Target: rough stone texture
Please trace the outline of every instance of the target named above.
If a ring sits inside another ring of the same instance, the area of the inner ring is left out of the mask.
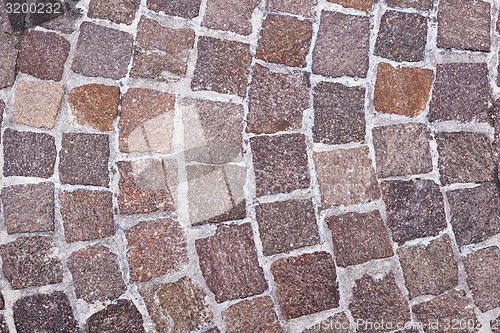
[[[142,316],[132,301],[121,299],[114,304],[111,304],[107,306],[102,310],[92,315],[87,321],[87,327],[88,333],[121,333],[125,332],[144,333],[143,320]]]
[[[133,36],[129,33],[87,22],[83,22],[80,27],[80,33],[75,54],[71,68],[77,73],[87,76],[100,76],[117,80],[125,76],[127,72],[133,49]]]
[[[182,17],[187,19],[191,19],[198,16],[201,2],[201,0],[147,0],[147,7],[152,10],[158,12],[163,12],[167,15],[176,16]]]
[[[322,202],[325,207],[336,205],[348,205],[376,200],[380,197],[380,192],[370,157],[368,147],[360,147],[346,150],[342,149],[326,152],[314,153],[313,157],[316,167],[317,175],[322,197]]]
[[[314,50],[312,55],[313,59],[312,72],[333,77],[346,76],[365,77],[368,69],[369,34],[370,24],[368,17],[356,16],[333,12],[324,11],[321,15],[321,21]]]
[[[430,105],[430,111],[428,117],[430,121],[437,121],[456,120],[462,122],[487,122],[488,118],[488,104],[490,100],[490,86],[488,80],[488,69],[486,63],[453,63],[451,64],[438,64],[436,67],[436,77],[433,92],[433,96]]]
[[[256,181],[256,195],[258,196],[291,192],[298,189],[308,188],[310,184],[310,178],[308,170],[308,163],[306,151],[305,137],[301,134],[287,134],[278,136],[263,136],[255,137],[250,140]]]
[[[243,35],[248,35],[252,33],[252,14],[254,10],[260,3],[258,0],[229,0],[231,1],[223,0],[208,0],[207,5],[203,19],[202,25],[217,30],[231,31]]]
[[[91,0],[89,6],[87,16],[93,18],[106,19],[112,21],[116,23],[123,23],[129,25],[131,24],[135,17],[136,12],[140,4],[140,0]]]
[[[118,264],[116,255],[107,248],[101,245],[94,245],[94,246],[77,251],[71,254],[68,259],[67,264],[73,279],[76,296],[90,303],[98,301],[113,300],[120,296],[125,290],[125,285]]]
[[[326,144],[343,144],[353,142],[363,142],[365,138],[365,120],[364,107],[365,89],[361,87],[348,87],[338,83],[322,82],[315,86],[314,95],[314,114],[313,137],[314,142]]]
[[[171,152],[174,126],[174,110],[175,96],[171,94],[165,93],[155,90],[139,88],[133,88],[128,90],[122,99],[122,109],[121,116],[118,127],[120,133],[119,138],[120,151],[125,152],[154,152],[167,154]]]
[[[142,17],[139,23],[135,46],[133,64],[130,76],[136,78],[146,78],[164,81],[175,81],[184,77],[187,69],[187,61],[194,43],[194,39],[195,35],[193,30],[187,28],[175,29],[163,26],[153,20]]]
[[[63,33],[70,34],[74,32],[77,28],[79,22],[83,15],[83,10],[79,8],[73,8],[67,9],[64,14],[50,20],[39,25],[45,28],[51,30],[59,31]]]
[[[438,31],[437,46],[441,48],[449,48],[479,51],[489,51],[491,46],[490,32],[491,16],[491,5],[482,1],[474,0],[444,0],[439,2],[438,11]],[[458,16],[461,20],[456,20]]]
[[[499,316],[490,321],[490,327],[492,331],[492,333],[499,333],[500,331],[500,316]]]
[[[374,259],[385,258],[393,256],[393,252],[386,228],[379,211],[374,211],[369,213],[349,213],[341,215],[337,215],[326,218],[326,222],[332,234],[335,255],[337,265],[343,267],[360,264]]]
[[[81,185],[108,186],[109,180],[109,176],[108,165],[110,152],[108,135],[100,134],[78,133],[63,133],[62,138],[61,149],[59,155],[60,159],[59,164],[59,175],[61,182],[69,184]]]
[[[54,231],[54,185],[47,183],[41,183],[35,184],[17,185],[5,187],[1,190],[1,198],[3,210],[3,221],[6,225],[8,234],[30,232]]]
[[[430,95],[433,78],[433,71],[430,69],[426,69],[411,67],[404,67],[400,66],[394,67],[390,64],[386,63],[379,63],[377,70],[377,76],[374,95],[374,102],[375,110],[379,112],[403,115],[410,117],[414,117],[420,115],[426,108]]]
[[[262,203],[256,207],[256,219],[258,223],[260,237],[263,249],[263,254],[267,256],[292,250],[319,243],[319,241],[314,208],[311,200],[289,200],[280,202],[268,203]]]
[[[350,323],[348,318],[346,314],[342,312],[329,317],[314,325],[307,329],[302,331],[302,333],[354,333],[353,327],[355,327]]]
[[[443,197],[437,184],[431,180],[412,180],[408,181],[385,181],[381,183],[382,195],[386,207],[387,215],[387,225],[391,229],[393,241],[402,243],[414,239],[427,237],[436,235],[447,226],[445,214]]]
[[[371,10],[374,2],[374,0],[327,0],[328,2],[335,3],[347,8],[352,8],[363,11],[367,12]]]
[[[141,282],[179,271],[188,261],[186,243],[186,237],[182,228],[178,222],[170,219],[160,219],[162,220],[144,221],[126,231],[126,237],[128,246],[127,255],[131,281],[136,282]]]
[[[2,315],[0,315],[0,333],[9,333],[9,330],[4,316]]]
[[[14,176],[35,177],[48,178],[52,176],[56,157],[56,149],[54,137],[48,134],[31,132],[22,132],[10,129],[5,129],[3,137],[3,153],[4,157],[3,176]]]
[[[79,332],[77,322],[74,317],[72,308],[69,300],[66,294],[60,291],[57,291],[50,294],[36,294],[24,297],[16,301],[13,308],[15,325],[18,333],[48,332],[55,333],[75,333]]]
[[[432,171],[432,164],[427,129],[424,124],[399,124],[389,126],[377,127],[373,129],[373,142],[375,150],[375,157],[377,169],[377,175],[382,178],[386,177],[428,173]]]
[[[114,236],[115,230],[112,197],[112,192],[101,191],[75,190],[71,192],[67,191],[59,193],[60,210],[64,226],[64,230],[65,238],[68,243],[92,240]]]
[[[433,5],[433,0],[386,0],[386,2],[389,6],[393,6],[403,8],[413,8],[423,10],[428,10],[432,9]]]
[[[301,16],[308,17],[313,16],[314,12],[314,7],[316,4],[317,0],[305,0],[298,2],[295,0],[268,0],[267,3],[267,10],[275,12],[284,12]]]
[[[115,86],[108,86],[101,84],[88,84],[72,89],[68,97],[68,103],[80,125],[87,125],[100,131],[113,131],[113,122],[118,113],[118,109],[120,93],[119,87]]]
[[[16,63],[18,52],[16,48],[18,41],[18,37],[0,31],[0,89],[14,85],[16,74]]]
[[[223,312],[223,319],[227,333],[278,333],[283,331],[274,309],[274,305],[271,298],[269,296],[266,296],[244,301],[232,305]]]
[[[218,303],[228,300],[246,297],[259,294],[267,289],[267,284],[264,278],[263,271],[259,264],[250,225],[249,223],[241,225],[221,226],[217,228],[215,235],[206,238],[198,239],[195,243],[197,252],[199,256],[199,264],[204,277],[209,288],[215,295],[215,298]]]
[[[273,133],[293,129],[300,129],[302,126],[303,113],[309,106],[309,89],[310,85],[307,76],[300,74],[284,74],[274,72],[258,64],[256,64],[253,70],[252,81],[249,93],[249,106],[247,132],[260,133]]]
[[[35,236],[19,238],[14,241],[4,245],[0,245],[0,253],[3,262],[2,264],[3,274],[13,289],[21,289],[36,286],[42,286],[50,284],[54,284],[62,282],[63,276],[62,266],[60,261],[54,254],[55,249],[52,240],[48,237]]]
[[[330,254],[325,252],[314,252],[316,253],[306,254],[300,256],[281,259],[274,262],[271,266],[271,270],[276,286],[276,293],[283,317],[287,320],[329,309],[334,308],[339,306],[339,297],[337,276],[334,262]]]

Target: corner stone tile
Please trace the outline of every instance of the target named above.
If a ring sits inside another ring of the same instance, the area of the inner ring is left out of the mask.
[[[203,19],[202,25],[209,28],[218,30],[231,31],[243,35],[248,35],[252,33],[252,16],[254,9],[261,3],[257,0],[249,0],[239,1],[236,3],[224,0],[208,0],[207,5]]]
[[[274,277],[276,288],[276,293],[283,317],[287,320],[311,314],[325,310],[335,308],[339,306],[339,295],[336,270],[333,260],[330,254],[325,252],[318,252],[309,254],[277,260],[271,266],[271,272]]]
[[[0,253],[3,262],[2,267],[4,276],[15,290],[36,286],[43,286],[53,284],[61,283],[63,279],[63,274],[61,262],[53,254],[55,249],[51,238],[38,236],[20,238],[7,244],[0,246]]]
[[[500,251],[498,247],[489,247],[470,254],[463,259],[465,268],[467,273],[467,282],[471,290],[474,301],[481,311],[484,312],[500,306],[500,291],[498,287],[500,284],[500,276],[498,273],[498,267],[500,267]]]
[[[386,3],[390,6],[398,7],[403,8],[413,8],[421,10],[428,10],[432,9],[433,5],[433,0],[386,0]]]
[[[331,216],[326,218],[326,222],[332,234],[335,255],[337,265],[343,267],[360,264],[375,259],[390,257],[394,255],[385,225],[378,211],[369,213],[349,213],[342,215]]]
[[[122,99],[122,108],[121,117],[118,125],[119,131],[119,141],[120,151],[125,152],[154,152],[167,154],[171,152],[172,146],[172,139],[174,127],[173,121],[174,117],[174,110],[175,96],[171,94],[149,89],[137,88],[133,88],[128,90]]]
[[[288,193],[298,189],[304,189],[310,187],[310,179],[308,167],[305,138],[303,134],[288,134],[277,136],[261,136],[255,137],[250,139],[256,182],[256,195],[258,196],[282,193]]]
[[[328,2],[335,3],[347,8],[352,8],[363,11],[367,12],[371,10],[374,2],[374,0],[327,0]]]
[[[130,25],[135,18],[135,13],[139,7],[141,0],[91,0],[89,5],[88,16],[92,18],[107,19],[116,23],[122,23]]]
[[[116,303],[108,305],[102,310],[92,315],[87,321],[87,327],[88,333],[100,333],[104,332],[109,333],[120,333],[125,332],[144,333],[143,320],[142,316],[132,301],[121,299],[116,302]]]
[[[360,147],[346,150],[342,149],[326,152],[316,152],[313,156],[316,167],[317,175],[322,197],[322,202],[325,207],[329,207],[333,205],[350,205],[358,203],[369,202],[380,198],[380,192],[370,157],[368,147]]]
[[[97,77],[98,76],[117,80],[122,78],[126,75],[132,54],[133,46],[133,36],[125,32],[98,25],[88,22],[83,22],[80,27],[80,33],[75,54],[71,68],[75,72],[85,76]]]
[[[267,10],[274,12],[284,12],[300,16],[309,17],[313,16],[314,12],[314,8],[316,4],[317,0],[305,0],[298,2],[294,0],[268,0],[267,3]]]
[[[394,176],[400,176],[416,174],[422,174],[430,172],[433,170],[427,129],[424,124],[400,124],[373,128],[373,140],[377,170],[377,175],[382,178]]]
[[[414,117],[420,115],[425,110],[430,97],[433,75],[433,71],[429,69],[399,66],[395,67],[387,63],[379,63],[377,70],[377,76],[374,95],[374,102],[375,110],[378,112],[402,115],[410,117]]]
[[[7,228],[7,234],[30,232],[54,231],[54,185],[47,183],[41,183],[35,184],[17,185],[5,187],[1,190],[1,198],[3,209],[4,222]]]
[[[16,47],[18,41],[18,37],[10,34],[6,33],[0,31],[0,89],[8,87],[13,85],[15,81],[16,73],[16,62],[18,54]]]
[[[222,315],[226,330],[227,333],[279,333],[283,331],[274,309],[274,304],[269,296],[265,296],[254,299],[242,301],[231,306],[224,311]]]
[[[253,71],[253,75],[249,95],[249,106],[247,132],[260,133],[273,133],[293,129],[300,129],[302,126],[303,113],[309,106],[309,98],[310,83],[306,76],[301,74],[285,74],[273,72],[269,69],[258,64],[256,64]]]
[[[147,8],[156,12],[164,12],[166,15],[184,17],[182,18],[191,19],[197,17],[199,13],[201,2],[201,0],[147,0]]]
[[[214,236],[196,240],[195,244],[199,259],[200,267],[209,289],[215,294],[215,298],[217,302],[221,302],[238,298],[243,298],[264,292],[267,288],[267,284],[264,278],[263,271],[258,262],[257,255],[250,225],[249,223],[241,225],[221,226],[218,227]]]
[[[118,264],[116,255],[107,248],[101,245],[94,245],[94,246],[80,250],[71,254],[68,259],[67,266],[71,273],[73,279],[76,296],[90,303],[98,301],[113,300],[119,297],[125,290],[125,285]]]
[[[315,46],[312,57],[313,58],[312,71],[317,74],[336,77],[344,76],[365,77],[367,73],[368,67],[369,36],[370,26],[369,17],[356,16],[339,13],[323,11],[320,25]]]
[[[302,333],[354,333],[353,326],[350,322],[346,314],[342,312],[329,317],[314,325],[307,329],[302,331]]]

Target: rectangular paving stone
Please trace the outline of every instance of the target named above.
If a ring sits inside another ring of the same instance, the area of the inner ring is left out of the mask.
[[[351,8],[367,12],[371,10],[374,2],[374,0],[326,0],[329,2],[341,5],[342,6],[347,8]]]
[[[183,18],[190,19],[194,18],[198,16],[201,2],[201,0],[147,0],[147,8],[156,12],[163,12],[167,15],[183,17]]]
[[[353,329],[354,325],[351,324],[345,312],[341,312],[322,320],[322,321],[302,331],[302,333],[354,333]]]
[[[403,8],[413,8],[421,10],[428,10],[432,9],[433,5],[433,0],[386,0],[386,3],[390,6],[398,7]]]
[[[87,321],[87,325],[88,333],[100,333],[104,332],[111,333],[117,333],[129,331],[136,333],[146,333],[143,324],[143,319],[141,314],[132,301],[121,299],[116,302],[116,303],[107,305],[106,307],[90,316]]]
[[[271,332],[276,333],[283,332],[283,330],[275,312],[272,299],[268,296],[264,296],[250,300],[245,300],[230,306],[223,312],[222,316],[227,333],[242,333],[265,332]]]
[[[252,33],[252,15],[255,9],[261,3],[257,0],[230,1],[224,0],[208,0],[203,18],[202,25],[209,28],[219,30],[235,32],[235,33],[243,35],[248,35]]]
[[[299,2],[295,0],[268,0],[267,3],[267,10],[273,12],[284,12],[300,16],[311,17],[314,13],[314,8],[316,4],[317,0],[303,0]]]
[[[4,32],[0,31],[0,89],[2,89],[13,85],[15,81],[16,73],[16,63],[18,52],[16,48],[18,41],[18,37]]]
[[[87,16],[93,18],[106,19],[116,23],[121,23],[125,24],[130,25],[135,18],[136,12],[140,4],[140,0],[91,0],[89,6]]]

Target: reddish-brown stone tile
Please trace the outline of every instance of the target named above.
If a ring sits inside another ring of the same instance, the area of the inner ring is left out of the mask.
[[[302,331],[302,333],[354,333],[353,327],[355,326],[351,324],[346,314],[343,312],[327,318],[305,330]]]
[[[158,12],[163,12],[167,15],[176,16],[182,17],[187,19],[191,19],[198,16],[201,2],[201,0],[147,0],[147,7],[152,10]]]
[[[135,17],[135,13],[139,7],[141,0],[91,0],[89,5],[89,9],[87,15],[92,18],[106,19],[112,21],[116,23],[122,23],[130,25]]]
[[[421,10],[428,10],[432,9],[433,5],[433,0],[386,0],[386,3],[390,6],[398,7],[403,8],[413,8]]]
[[[303,0],[299,2],[295,0],[268,0],[267,3],[267,10],[274,12],[284,12],[301,16],[308,17],[313,16],[314,12],[314,8],[316,4],[317,0]]]
[[[80,22],[83,15],[83,10],[80,8],[71,8],[67,2],[67,5],[64,14],[60,15],[45,22],[39,25],[46,29],[58,31],[66,34],[70,34],[74,32],[77,28]]]
[[[217,30],[231,31],[243,35],[248,35],[252,33],[252,14],[254,10],[260,3],[258,0],[246,0],[234,2],[223,0],[208,0],[207,5],[203,19],[202,25]]]
[[[16,63],[18,52],[16,46],[18,42],[18,37],[4,32],[0,31],[0,89],[8,87],[13,85],[15,81],[16,73]],[[0,8],[4,8],[3,6]]]
[[[239,302],[227,308],[223,313],[223,319],[227,333],[274,333],[283,332],[274,309],[274,304],[269,296],[265,296],[258,298]]]
[[[363,11],[367,12],[371,10],[374,2],[374,0],[327,0],[328,2],[335,3],[347,8],[352,8]]]
[[[144,333],[143,320],[142,316],[132,301],[121,299],[116,302],[116,303],[108,305],[102,310],[92,315],[87,321],[87,327],[88,333],[121,333],[125,332]]]

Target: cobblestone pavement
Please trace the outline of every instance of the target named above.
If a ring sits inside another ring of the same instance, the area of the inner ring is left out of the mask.
[[[0,117],[1,125],[0,332],[87,332],[91,333],[190,332],[500,332],[500,202],[498,180],[500,113],[498,72],[500,41],[499,0],[82,0],[60,17],[48,21],[29,15],[36,26],[23,31],[24,16],[7,15],[6,0],[0,0]]]

